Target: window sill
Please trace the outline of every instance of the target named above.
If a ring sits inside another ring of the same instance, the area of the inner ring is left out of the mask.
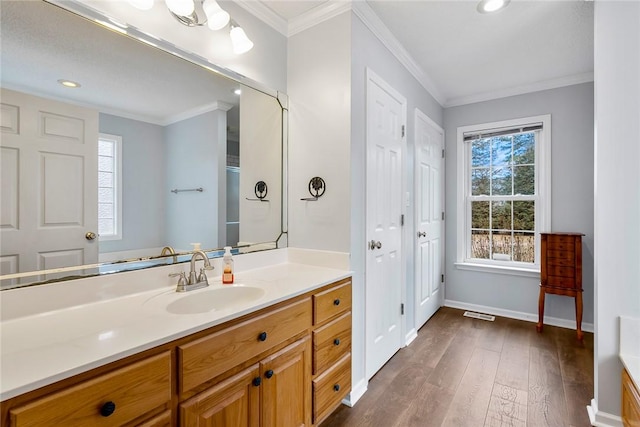
[[[536,269],[531,269],[516,267],[503,266],[463,262],[456,262],[454,264],[457,269],[482,272],[487,273],[502,274],[525,277],[536,278],[540,278],[540,271],[538,266]]]

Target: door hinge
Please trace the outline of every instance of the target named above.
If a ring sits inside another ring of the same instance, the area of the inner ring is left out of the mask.
[[[404,303],[401,303],[401,315],[404,315]]]
[[[442,149],[442,158],[445,158],[445,149]]]
[[[402,125],[401,128],[401,136],[404,137],[405,135],[405,125]]]
[[[445,218],[445,214],[443,210],[441,214],[441,219],[444,220]]]
[[[441,274],[441,283],[444,283],[444,274]]]
[[[405,215],[403,214],[401,214],[400,223],[401,226],[404,226],[405,219]]]

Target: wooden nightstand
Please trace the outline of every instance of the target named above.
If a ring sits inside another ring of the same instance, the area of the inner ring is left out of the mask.
[[[539,298],[539,320],[537,324],[537,331],[542,333],[543,327],[545,293],[575,297],[577,335],[579,340],[583,340],[583,333],[581,329],[583,307],[582,302],[582,248],[581,239],[584,234],[580,233],[541,233],[541,278]]]

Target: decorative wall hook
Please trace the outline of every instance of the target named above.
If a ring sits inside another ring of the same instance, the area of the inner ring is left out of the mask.
[[[309,182],[308,188],[309,192],[313,197],[309,198],[303,198],[300,200],[307,201],[317,201],[324,193],[326,189],[326,184],[324,180],[320,177],[313,177]]]
[[[255,199],[250,198],[246,198],[246,200],[253,201],[268,202],[269,200],[265,198],[268,192],[268,187],[265,181],[258,181],[255,185],[254,190],[254,194],[255,194],[257,198]]]

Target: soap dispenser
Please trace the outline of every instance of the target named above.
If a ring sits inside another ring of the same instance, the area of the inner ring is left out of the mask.
[[[225,251],[223,258],[223,265],[222,284],[232,284],[234,281],[234,264],[233,266],[234,261],[231,252],[231,247],[228,246],[224,247]]]

